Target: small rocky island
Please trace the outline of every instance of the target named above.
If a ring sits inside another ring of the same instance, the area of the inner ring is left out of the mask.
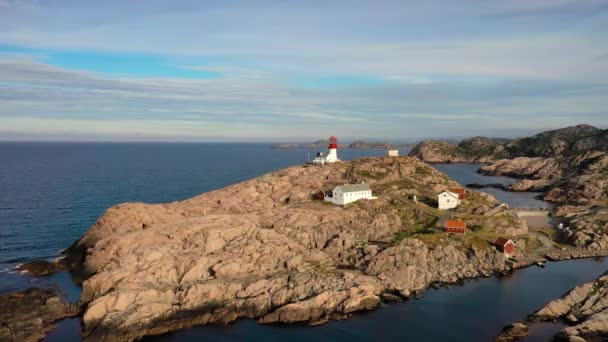
[[[345,146],[346,148],[357,149],[396,149],[401,147],[406,148],[412,147],[412,144],[395,144],[383,141],[369,141],[357,140]],[[329,140],[319,140],[312,143],[283,143],[270,146],[275,149],[285,149],[308,148],[315,148],[324,147],[329,144]]]

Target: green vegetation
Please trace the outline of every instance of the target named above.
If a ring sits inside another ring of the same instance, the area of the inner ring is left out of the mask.
[[[403,240],[409,236],[409,235],[405,230],[401,230],[397,232],[396,232],[393,237],[393,242],[396,243]]]
[[[360,176],[364,177],[365,178],[370,178],[376,180],[381,180],[385,175],[381,173],[375,173],[363,170],[358,172]]]
[[[474,225],[468,228],[474,232],[478,232],[483,230],[484,228],[480,225]]]
[[[415,173],[418,174],[422,174],[427,175],[432,173],[430,168],[425,166],[417,166],[416,169]]]

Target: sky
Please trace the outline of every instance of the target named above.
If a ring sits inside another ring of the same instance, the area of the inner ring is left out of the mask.
[[[221,141],[310,141],[334,135],[344,139],[371,139],[401,141],[430,137],[463,137],[476,135],[514,137],[565,126],[586,123],[606,129],[608,125],[608,0],[535,0],[315,1],[256,1],[159,1],[0,0],[0,140]]]

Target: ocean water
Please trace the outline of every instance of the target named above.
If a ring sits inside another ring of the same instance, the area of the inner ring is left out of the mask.
[[[107,208],[118,203],[139,201],[157,203],[181,200],[288,166],[303,163],[312,149],[279,150],[270,148],[270,144],[187,144],[85,143],[0,143],[0,294],[33,286],[56,286],[71,300],[77,300],[80,290],[71,280],[67,273],[35,278],[10,272],[15,265],[32,260],[54,258],[83,234]],[[156,341],[192,341],[204,339],[235,341],[284,341],[315,341],[319,340],[362,341],[403,338],[420,341],[489,341],[505,325],[523,317],[549,300],[560,295],[576,284],[593,279],[608,268],[608,259],[550,263],[545,269],[531,268],[519,271],[507,278],[494,277],[467,282],[465,286],[426,291],[422,299],[389,305],[374,311],[356,314],[350,319],[312,328],[299,325],[260,325],[252,320],[241,320],[227,326],[197,327],[148,339]],[[514,182],[509,178],[486,177],[476,174],[477,166],[472,164],[433,165],[465,185],[472,182],[503,183]],[[59,323],[58,328],[47,337],[46,341],[76,341],[80,339],[80,319],[68,319]],[[529,202],[530,194],[508,193],[495,189],[483,189],[514,206],[527,204],[542,206],[544,202]],[[339,151],[342,159],[383,155],[383,150],[344,150]],[[538,325],[529,341],[544,341],[560,326]]]

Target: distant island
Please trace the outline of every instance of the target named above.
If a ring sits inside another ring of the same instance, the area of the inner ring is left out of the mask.
[[[409,148],[413,147],[417,143],[412,143],[396,144],[387,142],[375,141],[371,141],[357,140],[347,145],[341,146],[342,148],[359,149],[388,149]],[[322,148],[326,147],[330,142],[326,140],[319,140],[311,143],[283,143],[277,144],[270,146],[274,149],[286,149],[309,148]]]

